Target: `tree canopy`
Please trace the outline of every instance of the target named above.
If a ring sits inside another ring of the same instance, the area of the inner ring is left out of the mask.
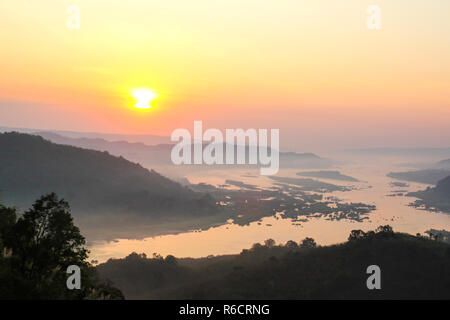
[[[0,257],[0,285],[2,289],[0,293],[0,298],[5,299],[29,298],[34,299],[75,299],[98,298],[124,298],[119,290],[112,287],[110,283],[101,281],[93,267],[87,262],[88,252],[85,247],[85,240],[78,227],[74,225],[69,206],[65,200],[59,199],[55,192],[41,197],[22,215],[18,217],[16,209],[0,205],[0,247],[3,253]],[[68,290],[66,283],[68,275],[66,271],[71,264],[79,267],[81,271],[81,290]]]

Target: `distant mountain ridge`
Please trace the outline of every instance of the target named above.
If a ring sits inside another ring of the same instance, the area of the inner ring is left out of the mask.
[[[170,151],[173,145],[169,144],[148,145],[141,142],[115,141],[109,141],[102,138],[83,138],[85,137],[75,138],[67,137],[51,132],[36,132],[35,134],[55,143],[100,151],[106,151],[116,156],[122,156],[131,161],[156,165],[165,165],[170,164]]]
[[[0,126],[0,132],[16,132],[32,134],[36,134],[37,132],[44,133],[51,133],[70,138],[75,138],[102,139],[108,141],[127,141],[133,143],[143,143],[149,145],[154,145],[161,144],[170,143],[170,137],[151,134],[119,134],[109,133],[87,132],[70,131],[62,130],[47,130],[28,128],[19,128]]]
[[[351,154],[366,155],[370,155],[374,156],[378,155],[389,156],[420,156],[418,157],[429,156],[450,157],[450,147],[413,147],[409,148],[383,147],[377,148],[361,148],[347,149],[341,150],[345,153]]]
[[[142,143],[132,143],[125,141],[109,141],[98,138],[94,139],[90,138],[73,138],[67,137],[51,132],[36,132],[35,134],[43,137],[55,143],[75,146],[83,148],[105,151],[117,156],[122,156],[128,159],[142,164],[146,166],[162,166],[173,165],[170,156],[172,148],[175,144],[174,142],[156,145],[149,145]],[[337,163],[330,159],[320,157],[312,153],[280,152],[280,168],[328,168]],[[248,156],[248,145],[245,150]]]
[[[448,169],[450,170],[450,159],[444,159],[446,160],[442,160],[434,164],[434,166],[435,168]]]
[[[450,175],[450,170],[440,169],[425,169],[421,170],[402,172],[391,172],[386,175],[389,177],[394,178],[400,180],[416,182],[428,184],[435,184],[442,179]]]

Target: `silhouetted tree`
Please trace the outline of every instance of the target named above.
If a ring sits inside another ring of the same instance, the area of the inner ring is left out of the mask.
[[[393,234],[394,232],[393,233],[393,229],[390,225],[386,225],[384,226],[380,226],[376,228],[375,232],[378,233]]]
[[[270,248],[274,247],[276,242],[274,241],[276,240],[270,239],[266,239],[264,243],[265,247]]]
[[[23,216],[19,218],[17,222],[12,229],[12,232],[19,237],[19,240],[10,238],[6,245],[13,250],[13,257],[18,268],[25,277],[37,281],[48,277],[53,273],[55,269],[65,269],[70,265],[77,265],[81,267],[87,257],[87,251],[84,247],[85,241],[78,228],[73,223],[73,219],[69,211],[69,204],[63,200],[59,200],[55,193],[53,193],[42,197],[35,202],[30,210],[26,211]]]
[[[4,241],[8,242],[7,238],[11,236],[11,230],[15,224],[17,219],[17,216],[16,209],[14,208],[5,207],[4,205],[0,204],[0,254],[6,254],[4,246]]]
[[[296,249],[298,248],[298,244],[294,241],[290,240],[286,242],[285,247],[289,249]]]
[[[259,243],[256,243],[254,244],[253,244],[250,250],[254,252],[255,252],[262,251],[260,250],[264,247]]]
[[[98,277],[95,270],[87,261],[87,251],[84,246],[85,240],[80,231],[73,223],[73,219],[70,213],[68,203],[52,193],[41,197],[16,222],[16,214],[15,209],[0,206],[0,244],[4,252],[8,252],[8,255],[2,255],[0,262],[0,298],[9,299],[70,299],[93,298],[112,298],[123,299],[123,295],[109,284],[101,281]],[[69,290],[66,285],[68,275],[66,271],[69,265],[77,265],[81,270],[81,290]]]
[[[301,241],[300,246],[302,248],[315,248],[317,245],[314,239],[307,237]]]
[[[163,260],[167,263],[172,264],[177,264],[177,262],[176,258],[172,255],[167,255],[165,259]]]
[[[349,241],[353,241],[357,240],[362,239],[366,236],[366,233],[364,231],[360,230],[352,230],[348,238]]]

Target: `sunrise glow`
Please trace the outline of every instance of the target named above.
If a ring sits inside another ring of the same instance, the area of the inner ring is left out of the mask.
[[[254,128],[275,126],[285,132],[280,138],[283,148],[295,150],[321,148],[335,148],[338,140],[343,147],[365,147],[369,145],[446,145],[449,135],[442,133],[450,118],[449,69],[450,45],[447,40],[450,29],[448,17],[450,2],[443,2],[438,9],[425,1],[376,1],[383,11],[383,24],[380,30],[367,29],[367,4],[357,0],[348,0],[345,6],[333,0],[269,2],[263,6],[256,0],[206,1],[135,1],[112,5],[107,1],[77,0],[81,15],[79,28],[68,28],[67,23],[75,22],[64,1],[1,1],[0,20],[3,26],[2,42],[15,45],[1,46],[0,59],[3,63],[0,75],[0,100],[9,107],[0,108],[0,120],[14,127],[54,128],[56,118],[58,127],[74,130],[169,135],[174,128],[185,127],[197,119],[203,120],[207,126],[219,128]]]
[[[149,109],[153,106],[151,106],[151,101],[155,99],[158,95],[153,91],[149,89],[136,89],[132,91],[132,95],[136,100],[136,104],[133,106],[138,109]]]

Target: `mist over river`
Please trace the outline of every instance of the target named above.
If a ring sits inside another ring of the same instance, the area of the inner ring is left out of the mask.
[[[416,198],[395,195],[401,191],[403,193],[425,189],[429,185],[407,181],[407,187],[393,186],[392,182],[399,181],[386,176],[388,172],[414,170],[404,166],[398,161],[393,165],[391,161],[377,162],[349,163],[329,170],[339,170],[341,174],[356,178],[360,182],[350,182],[319,178],[313,179],[341,186],[351,186],[356,188],[350,191],[338,191],[323,193],[324,197],[336,197],[345,203],[362,203],[375,205],[376,209],[367,215],[368,219],[359,222],[349,219],[331,220],[324,216],[300,216],[302,220],[294,222],[290,219],[281,219],[279,214],[256,221],[242,227],[230,221],[223,225],[203,230],[194,230],[186,232],[149,237],[137,240],[127,239],[117,239],[113,241],[99,241],[90,243],[90,258],[102,263],[110,258],[123,258],[132,252],[145,253],[150,257],[154,252],[165,256],[170,254],[179,257],[203,257],[211,255],[236,254],[256,243],[271,238],[278,243],[284,243],[289,240],[299,241],[307,237],[314,238],[318,244],[325,245],[344,242],[352,229],[372,230],[381,225],[391,224],[395,231],[413,234],[422,233],[430,229],[443,229],[450,230],[450,215],[444,213],[424,211],[407,205]],[[265,188],[273,187],[276,181],[260,175],[258,169],[220,170],[196,171],[186,175],[191,184],[206,183],[218,186],[225,184],[225,180],[233,180]],[[293,169],[281,169],[276,176],[298,178],[296,173],[309,170]]]

